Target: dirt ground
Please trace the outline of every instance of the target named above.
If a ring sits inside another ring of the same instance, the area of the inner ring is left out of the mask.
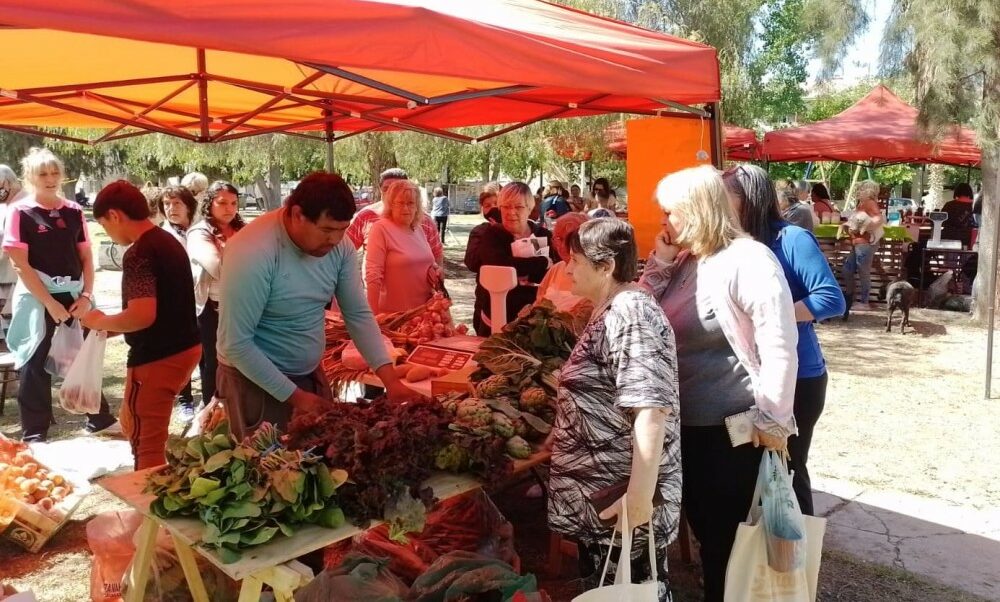
[[[848,323],[837,320],[819,326],[820,336],[829,365],[830,381],[826,408],[816,431],[809,466],[815,477],[842,480],[885,491],[900,491],[945,501],[959,507],[982,509],[1000,506],[1000,484],[996,479],[996,459],[1000,457],[1000,422],[990,416],[996,401],[983,401],[986,331],[970,326],[965,315],[916,309],[912,315],[913,330],[904,335],[884,333],[884,314],[880,311],[856,314]],[[95,514],[123,507],[97,486],[72,520],[38,555],[28,554],[8,543],[0,543],[0,578],[20,589],[34,589],[41,601],[72,602],[88,599],[90,555],[86,545],[85,522]],[[820,578],[820,601],[946,600],[971,601],[978,599],[926,581],[906,573],[861,562],[838,553],[825,553]],[[543,564],[549,542],[544,527],[544,506],[540,500],[529,500],[514,489],[496,496],[498,503],[514,524],[525,569],[536,573],[555,600],[570,600],[576,592],[571,566],[559,578],[546,574]],[[455,216],[447,242],[447,284],[455,304],[453,311],[456,321],[471,324],[473,277],[461,264],[467,232],[480,221],[478,216]],[[113,410],[117,411],[123,391],[125,347],[121,339],[109,341],[104,386]],[[678,601],[697,600],[697,567],[684,565],[674,551],[670,566]],[[120,285],[118,272],[98,272],[98,305],[114,307]],[[57,423],[49,433],[52,439],[79,435],[83,420],[55,409]],[[0,433],[15,438],[20,436],[16,403],[10,398],[0,420]],[[179,433],[183,424],[174,420],[171,431]]]

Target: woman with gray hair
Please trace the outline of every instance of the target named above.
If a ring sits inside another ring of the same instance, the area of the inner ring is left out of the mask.
[[[884,233],[885,220],[879,207],[878,199],[881,188],[877,181],[865,180],[859,184],[856,192],[858,200],[854,214],[848,219],[849,223],[855,215],[862,214],[871,219],[863,221],[867,224],[866,231],[859,236],[849,235],[851,247],[850,252],[843,265],[843,273],[845,284],[845,295],[847,304],[845,321],[852,308],[867,310],[872,309],[869,302],[871,287],[871,271],[875,252]],[[855,292],[857,283],[860,287],[859,303],[855,304]]]
[[[11,316],[8,301],[11,297],[13,289],[17,282],[17,274],[9,257],[5,251],[0,251],[0,319],[2,323],[0,330],[0,339],[5,340],[7,327]],[[6,165],[0,163],[0,232],[5,231],[9,210],[9,206],[22,198],[26,194],[22,187],[21,183],[13,169]]]
[[[424,216],[420,203],[419,189],[412,181],[399,179],[391,182],[384,192],[382,216],[370,229],[367,240],[367,250],[364,260],[364,272],[369,304],[374,313],[406,311],[426,303],[441,284],[443,276],[421,226]]]

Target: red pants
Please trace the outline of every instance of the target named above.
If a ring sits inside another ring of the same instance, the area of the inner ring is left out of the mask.
[[[165,464],[165,449],[171,412],[175,398],[188,381],[201,356],[201,345],[196,345],[187,350],[160,360],[127,369],[125,396],[119,418],[123,432],[130,442],[135,463],[135,471]]]

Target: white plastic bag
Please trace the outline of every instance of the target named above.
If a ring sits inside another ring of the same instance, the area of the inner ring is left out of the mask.
[[[603,586],[609,568],[617,527],[612,534],[611,544],[598,587],[574,598],[572,602],[656,602],[658,598],[658,570],[655,551],[654,530],[651,521],[649,525],[649,535],[647,539],[649,550],[651,580],[640,584],[632,583],[631,570],[632,530],[628,528],[627,503],[623,497],[621,506],[622,510],[621,523],[626,526],[622,532],[622,545],[613,586]]]
[[[46,371],[58,378],[64,378],[82,347],[84,342],[82,328],[78,320],[72,320],[72,324],[65,322],[58,324],[55,328],[45,366]]]
[[[91,331],[68,371],[59,392],[60,405],[67,411],[76,414],[95,414],[100,411],[103,376],[103,366],[107,334],[101,331]]]
[[[803,515],[805,531],[803,566],[784,573],[774,569],[769,561],[768,538],[763,522],[764,508],[760,506],[761,497],[764,492],[764,480],[760,475],[747,521],[739,525],[728,563],[725,582],[725,602],[812,602],[816,599],[818,577],[826,519]],[[782,466],[766,451],[762,459],[762,466]]]

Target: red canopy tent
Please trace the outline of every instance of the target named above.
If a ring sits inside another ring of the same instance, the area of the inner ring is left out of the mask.
[[[723,146],[727,159],[752,160],[757,159],[758,143],[755,131],[726,123],[722,128]],[[605,135],[608,150],[622,158],[627,157],[627,146],[624,123],[617,122],[605,128]]]
[[[24,2],[20,0],[0,0],[0,46],[21,55],[0,69],[0,127],[34,133],[40,126],[108,129],[87,143],[157,132],[201,142],[215,142],[274,131],[332,140],[367,131],[410,130],[475,143],[543,119],[617,112],[657,115],[679,111],[705,116],[707,111],[686,105],[718,102],[720,95],[718,61],[714,48],[537,0],[302,0],[289,4],[263,0],[211,0],[180,4],[163,0],[109,0]],[[449,128],[512,123],[474,140]]]
[[[766,160],[783,162],[836,161],[867,164],[873,166],[907,163],[937,163],[964,166],[977,166],[980,162],[981,152],[977,146],[974,132],[967,128],[955,126],[937,143],[933,144],[923,140],[917,121],[918,111],[880,84],[872,92],[844,111],[828,119],[793,128],[772,131],[765,135],[761,153]]]

